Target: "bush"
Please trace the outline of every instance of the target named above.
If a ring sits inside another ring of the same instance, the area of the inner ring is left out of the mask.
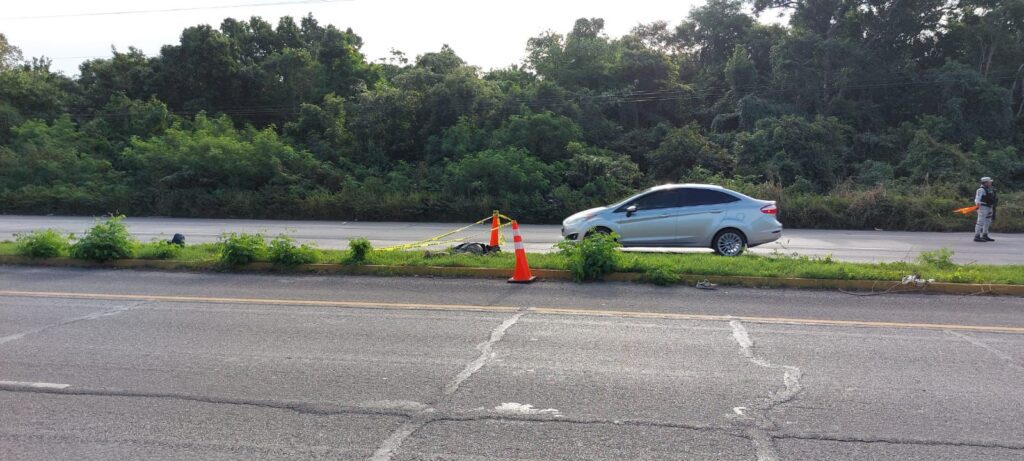
[[[941,269],[950,269],[958,266],[951,259],[954,253],[951,249],[944,247],[937,250],[923,252],[918,256],[917,261],[920,264]]]
[[[264,238],[261,234],[241,234],[231,233],[222,235],[219,242],[220,250],[220,262],[230,265],[243,265],[266,259],[268,251]]]
[[[70,246],[71,235],[65,235],[54,229],[48,229],[44,230],[40,230],[27,234],[20,234],[16,235],[16,251],[20,255],[32,258],[51,258],[66,255]]]
[[[269,249],[269,258],[271,262],[278,265],[290,267],[305,264],[310,264],[315,263],[318,259],[318,251],[312,246],[307,244],[297,245],[294,239],[284,235],[280,235],[271,242]]]
[[[153,241],[155,242],[141,245],[136,253],[138,258],[143,259],[157,259],[159,260],[174,259],[180,256],[183,251],[183,247],[166,241]]]
[[[563,241],[557,244],[562,254],[566,258],[568,266],[573,275],[574,280],[578,282],[599,280],[606,274],[613,272],[618,264],[619,255],[616,250],[620,245],[617,240],[618,236],[614,234],[595,233],[584,238],[581,242],[569,241]]]
[[[365,262],[369,255],[373,250],[371,242],[365,238],[360,237],[350,240],[349,245],[350,253],[348,259],[348,263],[356,264]]]
[[[660,286],[668,286],[676,284],[680,281],[680,277],[678,273],[667,267],[662,267],[658,266],[647,269],[642,276],[642,280],[649,283]]]
[[[72,246],[70,253],[73,258],[101,262],[123,259],[132,257],[138,242],[131,236],[123,222],[124,216],[117,216],[96,224],[86,233],[84,237]]]

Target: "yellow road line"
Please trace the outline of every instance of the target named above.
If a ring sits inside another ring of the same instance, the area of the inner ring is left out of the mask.
[[[712,315],[708,314],[631,311],[621,311],[579,308],[531,307],[529,311],[537,314],[589,316],[628,318],[704,321],[723,321],[738,320],[750,323],[819,326],[945,330],[1024,334],[1024,326],[998,326],[894,322],[747,316]],[[517,312],[522,308],[508,306],[493,306],[458,304],[389,303],[366,301],[341,301],[245,298],[177,296],[57,292],[0,291],[0,296],[15,297],[166,302],[180,302],[234,304],[249,304],[350,308],[486,312],[500,313]]]
[[[206,297],[149,295],[113,294],[59,292],[42,292],[0,291],[0,296],[17,297],[49,298],[136,301],[213,303],[224,304],[257,304],[326,307],[425,310],[455,310],[495,312],[515,312],[522,309],[513,307],[448,304],[400,303],[364,302],[280,299]]]

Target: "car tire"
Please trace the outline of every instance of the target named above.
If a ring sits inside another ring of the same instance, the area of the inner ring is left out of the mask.
[[[725,229],[718,232],[712,240],[712,248],[716,254],[723,256],[733,257],[741,255],[746,248],[747,244],[746,236],[740,231],[736,229]]]
[[[612,233],[612,231],[605,227],[596,227],[586,232],[584,238],[588,237],[592,235],[597,234],[608,235]]]

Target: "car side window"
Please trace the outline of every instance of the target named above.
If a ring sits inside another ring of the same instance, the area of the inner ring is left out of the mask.
[[[691,206],[712,205],[729,203],[741,200],[730,194],[718,191],[706,189],[684,189],[681,204],[680,206]]]
[[[637,211],[669,208],[677,206],[677,198],[674,190],[664,190],[653,192],[637,198],[616,211],[623,211],[630,206],[636,206]]]

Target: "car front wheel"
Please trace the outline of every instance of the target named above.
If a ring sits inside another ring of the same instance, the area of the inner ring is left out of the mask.
[[[712,249],[718,254],[724,256],[740,256],[746,247],[746,238],[740,231],[733,229],[725,229],[716,234],[712,242]]]

